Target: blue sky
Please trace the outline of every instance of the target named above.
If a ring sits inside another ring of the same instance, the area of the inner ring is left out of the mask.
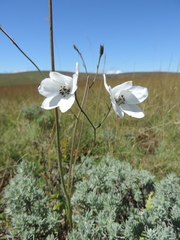
[[[102,59],[100,69],[106,73],[119,71],[124,72],[151,71],[180,71],[180,0],[75,0],[53,0],[53,8],[55,59],[55,67],[57,71],[75,71],[75,63],[80,62],[80,71],[84,71],[80,58],[72,46],[74,44],[78,47],[84,58],[89,72],[95,71],[99,54],[99,48],[100,44],[104,45],[105,49],[106,60]],[[22,49],[38,66],[42,70],[50,70],[51,66],[50,61],[49,38],[48,7],[48,0],[0,0],[0,24]],[[37,69],[28,61],[0,30],[0,73],[5,73],[21,71],[32,71]]]

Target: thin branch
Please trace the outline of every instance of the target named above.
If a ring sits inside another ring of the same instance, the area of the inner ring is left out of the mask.
[[[62,157],[62,155],[60,147],[60,136],[59,125],[58,108],[55,108],[56,122],[57,140],[58,158],[58,168],[60,176],[62,187],[62,189],[66,199],[68,208],[68,216],[70,231],[72,230],[72,212],[71,207],[70,198],[66,189],[66,188],[63,175]],[[49,14],[50,38],[50,43],[51,59],[51,63],[52,71],[56,70],[55,69],[54,58],[54,53],[53,36],[53,22],[52,15],[53,17],[52,8],[52,0],[48,0],[49,8]]]
[[[87,114],[85,113],[80,104],[77,98],[76,93],[75,94],[75,98],[79,108],[80,108],[80,110],[84,115],[86,117],[90,124],[93,128],[94,130],[95,128],[95,127],[92,122],[89,118]]]
[[[112,105],[109,107],[107,104],[108,110],[104,118],[96,127],[96,129],[102,126],[102,125],[108,116],[110,112]]]
[[[77,51],[81,58],[83,63],[83,65],[85,69],[86,74],[88,75],[88,73],[86,65],[83,57],[81,53],[77,47],[75,46],[77,45],[73,45],[74,49]]]
[[[0,26],[0,30],[7,36],[18,49],[27,59],[31,62],[42,75],[42,76],[46,78],[46,76],[44,74],[39,68],[32,60],[31,58],[26,55],[24,51],[20,48],[14,40],[2,27],[3,26]]]

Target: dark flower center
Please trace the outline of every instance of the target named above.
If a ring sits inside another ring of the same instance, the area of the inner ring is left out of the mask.
[[[125,104],[125,99],[124,95],[119,95],[119,96],[114,98],[116,103],[119,105],[124,104]]]
[[[64,97],[70,93],[70,89],[65,86],[60,86],[59,94],[60,94]]]

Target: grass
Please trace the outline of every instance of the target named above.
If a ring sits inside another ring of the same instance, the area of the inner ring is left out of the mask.
[[[134,85],[140,85],[148,88],[149,92],[149,98],[139,105],[144,111],[146,116],[142,119],[138,119],[132,118],[126,115],[123,119],[118,118],[112,109],[109,116],[101,127],[97,131],[97,145],[92,149],[91,154],[98,157],[110,152],[116,159],[129,162],[138,169],[146,169],[160,178],[170,172],[176,172],[180,177],[180,165],[179,161],[180,153],[180,144],[179,140],[180,124],[179,118],[180,114],[180,108],[179,97],[180,93],[179,86],[180,74],[165,73],[147,74],[139,73],[137,74],[115,75],[113,79],[112,75],[107,77],[108,85],[114,86],[128,80],[133,78]],[[23,156],[30,161],[39,161],[41,164],[46,163],[48,169],[56,162],[55,135],[54,126],[55,122],[53,110],[49,111],[43,110],[39,107],[44,98],[37,92],[38,82],[43,79],[37,71],[31,73],[7,74],[3,81],[3,75],[0,76],[0,81],[3,86],[0,87],[1,104],[0,117],[0,130],[1,138],[0,142],[1,156],[0,162],[1,166],[1,190],[6,185],[9,177],[13,172],[13,168]],[[109,96],[104,88],[102,76],[99,76],[89,93],[89,100],[86,107],[86,111],[96,126],[103,118],[107,111],[106,104],[110,104]],[[61,142],[64,161],[68,162],[70,157],[72,134],[75,118],[78,112],[77,104],[75,103],[70,111],[64,114],[60,114],[61,136]],[[82,137],[79,132],[82,125],[83,118],[81,118],[78,124],[78,129],[73,154],[78,156],[85,155],[91,147],[93,136],[93,130],[85,119]],[[82,98],[85,81],[79,81],[78,86],[77,95],[80,99]],[[25,85],[18,85],[23,82]],[[5,86],[5,82],[10,84]],[[77,140],[80,139],[79,146]],[[81,76],[81,80],[85,76]]]

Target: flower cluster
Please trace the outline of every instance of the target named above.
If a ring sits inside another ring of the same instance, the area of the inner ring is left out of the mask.
[[[78,63],[76,63],[76,70],[75,74],[71,77],[61,74],[57,72],[50,72],[50,78],[46,78],[43,80],[38,88],[39,93],[47,98],[43,102],[41,107],[45,109],[52,109],[58,107],[60,108],[61,112],[65,112],[71,108],[75,100],[75,93],[77,89],[77,82],[79,74]],[[104,81],[104,85],[110,96],[111,101],[114,111],[121,119],[124,115],[124,113],[128,114],[128,115],[136,118],[140,118],[144,117],[144,114],[140,108],[136,104],[143,102],[148,96],[148,92],[147,88],[139,86],[133,86],[132,81],[128,81],[113,88],[107,85],[106,76],[105,74],[103,75]]]

